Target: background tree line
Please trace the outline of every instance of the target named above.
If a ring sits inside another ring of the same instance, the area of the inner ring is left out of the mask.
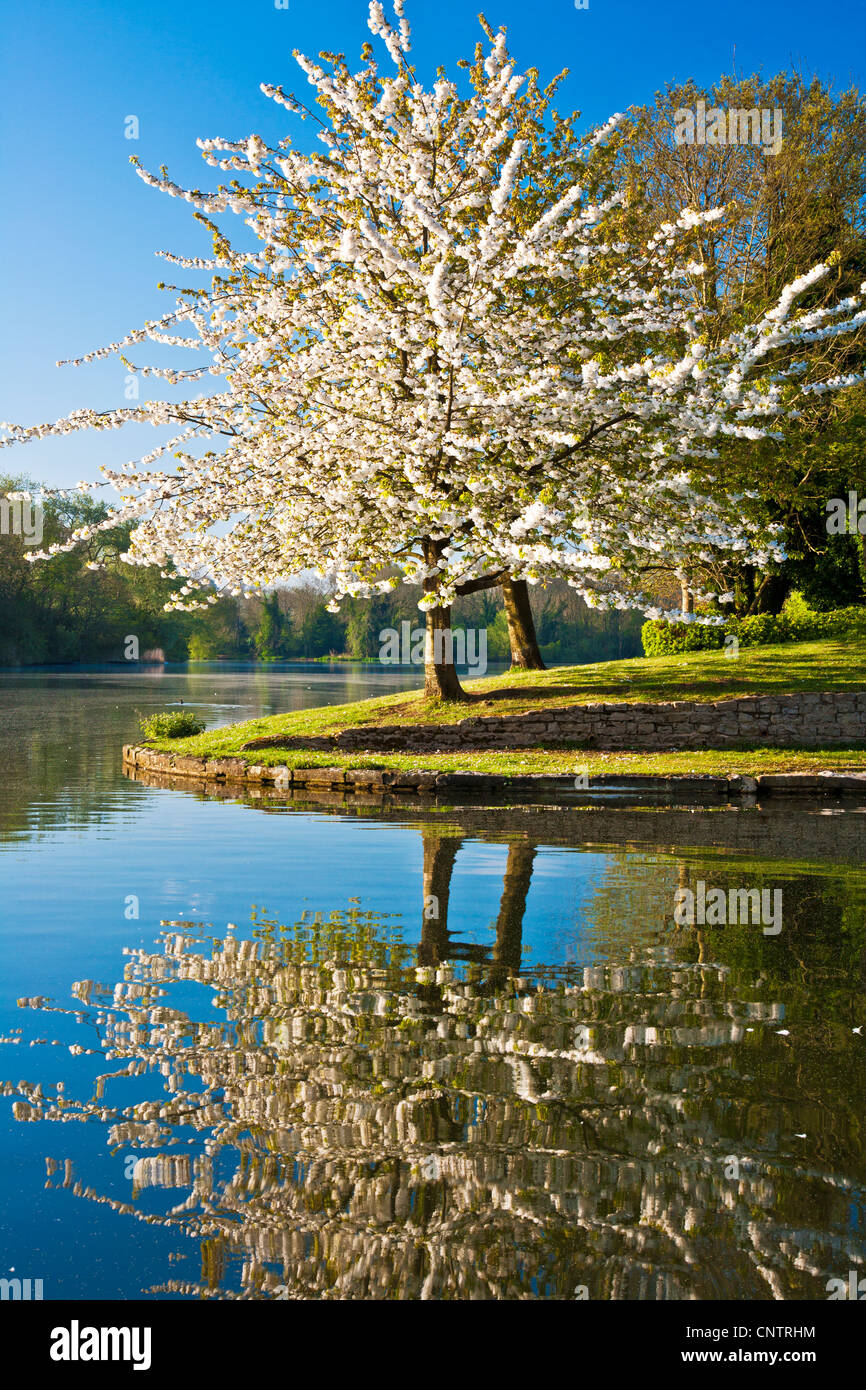
[[[362,660],[378,660],[382,631],[409,622],[413,629],[424,625],[417,604],[422,592],[403,585],[387,596],[345,601],[339,614],[329,612],[330,589],[318,578],[261,597],[221,598],[206,610],[191,613],[163,610],[178,584],[150,568],[128,565],[121,558],[128,545],[127,526],[106,531],[83,547],[47,561],[29,561],[23,539],[15,534],[0,535],[0,665],[30,665],[124,660],[127,636],[136,636],[141,654],[160,650],[168,661],[232,659],[270,661],[348,656]],[[591,611],[563,581],[533,592],[537,632],[543,654],[548,661],[593,661],[640,655],[641,614]],[[491,588],[460,599],[455,614],[455,626],[487,629],[488,661],[507,661],[511,649],[501,589]],[[44,503],[43,546],[65,541],[76,527],[108,515],[105,506],[86,496],[48,498]],[[38,497],[40,487],[28,478],[0,476],[0,494],[28,488]],[[87,567],[98,559],[101,569]]]

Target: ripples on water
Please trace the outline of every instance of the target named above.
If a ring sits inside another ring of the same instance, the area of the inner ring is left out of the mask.
[[[20,1275],[44,1278],[47,1297],[770,1299],[826,1298],[826,1282],[864,1264],[863,999],[866,888],[858,813],[619,811],[350,810],[278,805],[278,812],[127,782],[95,730],[103,771],[61,774],[43,791],[42,819],[7,822],[4,1010],[4,1247]],[[784,930],[770,938],[757,927],[675,928],[674,890],[702,878],[713,885],[781,887]]]

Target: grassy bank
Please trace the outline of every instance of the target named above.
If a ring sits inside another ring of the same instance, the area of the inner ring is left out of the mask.
[[[404,771],[475,772],[507,776],[534,774],[570,775],[585,767],[590,779],[600,775],[709,776],[756,775],[779,772],[866,771],[866,749],[801,750],[777,749],[711,750],[657,753],[595,752],[560,747],[509,751],[481,751],[427,755],[412,753],[353,754],[279,749],[243,753],[225,744],[204,750],[191,746],[196,740],[151,742],[146,746],[167,752],[192,752],[205,757],[237,757],[257,766],[367,768],[384,768]]]
[[[425,700],[421,692],[404,692],[350,704],[301,710],[208,731],[193,738],[152,740],[150,746],[163,751],[209,757],[239,756],[253,763],[269,765],[462,769],[503,773],[567,772],[579,762],[597,773],[719,774],[782,771],[815,771],[824,768],[866,768],[866,750],[738,750],[662,753],[592,753],[563,747],[447,754],[345,754],[277,749],[241,753],[241,745],[254,738],[327,736],[347,727],[451,723],[471,715],[495,716],[600,701],[707,701],[743,695],[866,688],[866,640],[844,642],[830,641],[744,649],[736,662],[717,652],[697,652],[680,656],[630,660],[536,672],[509,673],[468,683],[472,703],[452,705]]]

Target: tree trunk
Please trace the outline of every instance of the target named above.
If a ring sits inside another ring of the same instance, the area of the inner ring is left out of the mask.
[[[757,589],[749,611],[750,615],[764,613],[778,615],[781,611],[790,589],[790,581],[783,576],[774,574],[765,576]]]
[[[453,701],[468,701],[469,697],[461,685],[453,659],[453,640],[451,628],[451,606],[438,606],[427,610],[426,616],[425,665],[425,697]]]
[[[425,657],[425,697],[453,701],[468,701],[469,697],[460,684],[453,658],[453,638],[451,628],[451,607],[438,605],[426,610]],[[425,559],[428,567],[437,562],[445,542],[426,540],[424,544]],[[439,586],[438,576],[424,579],[424,594],[436,594]]]
[[[751,606],[755,599],[754,568],[748,565],[739,565],[734,572],[733,588],[735,595],[734,612],[737,617],[747,616],[752,610]]]
[[[501,583],[510,642],[512,668],[531,670],[542,670],[546,669],[540,653],[530,600],[527,582],[506,576]]]
[[[536,848],[534,844],[523,841],[513,841],[509,844],[507,861],[496,927],[496,942],[493,953],[492,982],[499,985],[510,974],[519,974],[522,961],[522,933],[528,893],[531,884]]]
[[[457,854],[463,841],[460,836],[443,836],[425,826],[422,831],[423,853],[423,921],[418,952],[418,964],[423,965],[438,965],[446,959],[448,952],[448,913],[451,879]]]

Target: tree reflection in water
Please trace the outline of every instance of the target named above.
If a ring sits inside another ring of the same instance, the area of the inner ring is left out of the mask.
[[[214,937],[194,923],[166,923],[156,951],[130,950],[123,980],[112,990],[83,981],[72,1013],[96,1023],[110,1069],[100,1076],[89,1101],[23,1083],[10,1087],[18,1120],[98,1122],[112,1148],[136,1155],[132,1201],[116,1201],[79,1182],[75,1191],[132,1218],[173,1228],[201,1244],[202,1280],[167,1280],[152,1292],[223,1298],[573,1298],[581,1285],[590,1299],[824,1298],[826,1279],[863,1263],[864,1247],[851,1212],[863,1209],[861,1040],[847,1027],[845,990],[829,991],[830,1014],[809,1022],[795,1046],[776,1032],[780,1015],[808,992],[811,950],[818,970],[827,968],[823,934],[802,932],[793,954],[803,968],[787,975],[780,949],[754,933],[656,932],[630,945],[597,902],[594,931],[607,945],[605,963],[555,968],[522,964],[521,934],[536,847],[523,839],[511,842],[492,946],[463,945],[448,933],[449,898],[461,837],[425,826],[420,945],[406,944],[399,926],[356,907],[284,926],[258,913],[248,940],[233,929]],[[150,1097],[126,1107],[111,1103],[112,1087],[134,1076]],[[210,1018],[193,1002],[197,986],[213,991]],[[685,866],[668,863],[669,882],[683,881]],[[796,884],[785,905],[797,921]],[[143,1210],[144,1193],[160,1210]]]

